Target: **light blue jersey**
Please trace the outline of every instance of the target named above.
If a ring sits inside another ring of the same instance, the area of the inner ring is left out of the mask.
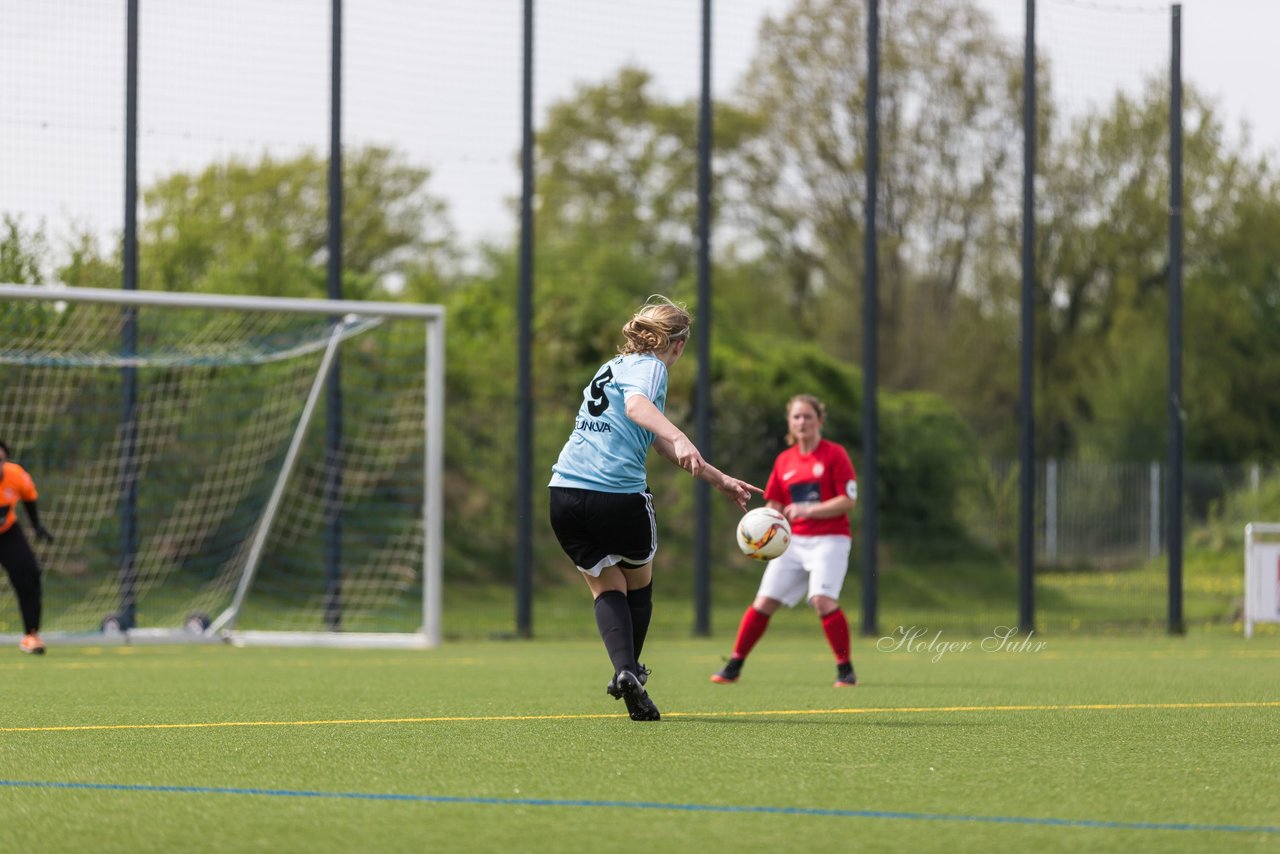
[[[661,411],[665,411],[668,377],[667,366],[652,353],[621,355],[604,364],[584,390],[584,401],[578,412],[573,432],[563,448],[553,470],[550,486],[588,489],[612,493],[637,493],[646,490],[646,453],[656,436],[633,422],[626,415],[626,399],[635,394],[643,395]]]

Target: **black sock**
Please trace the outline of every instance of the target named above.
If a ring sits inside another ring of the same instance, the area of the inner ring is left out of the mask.
[[[626,597],[631,616],[634,652],[638,660],[644,645],[652,614],[652,582],[642,588],[628,591]]]
[[[8,533],[13,539],[7,540],[5,567],[18,602],[25,633],[39,632],[42,608],[42,581],[39,567],[20,530],[10,529]]]
[[[608,654],[616,672],[634,669],[636,661],[631,614],[625,594],[620,591],[608,590],[595,599],[594,608],[598,629]]]

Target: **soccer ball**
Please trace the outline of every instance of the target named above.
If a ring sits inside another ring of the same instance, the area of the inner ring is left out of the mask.
[[[742,552],[753,559],[762,560],[770,560],[783,554],[789,546],[791,538],[791,528],[789,522],[782,513],[772,508],[763,507],[750,510],[741,519],[737,528],[737,543]]]

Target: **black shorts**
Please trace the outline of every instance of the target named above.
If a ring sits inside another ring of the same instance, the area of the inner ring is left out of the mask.
[[[652,560],[656,551],[657,531],[651,493],[609,493],[583,489],[552,486],[550,490],[550,521],[561,547],[579,569],[592,575],[598,575],[603,568],[620,563],[625,568],[643,566]]]

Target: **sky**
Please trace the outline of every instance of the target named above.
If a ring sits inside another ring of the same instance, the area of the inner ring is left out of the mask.
[[[1280,101],[1272,95],[1272,82],[1280,73],[1280,35],[1280,0],[1181,0],[1183,80],[1222,106],[1229,126],[1236,127],[1243,121],[1252,126],[1253,150],[1280,152]],[[1170,56],[1170,4],[1145,0],[1037,0],[1037,45],[1042,54],[1047,52],[1061,76],[1054,81],[1057,87],[1079,92],[1107,89],[1141,69],[1168,69]],[[1021,39],[1025,17],[1025,0],[977,0],[992,12],[1004,31]]]
[[[452,219],[464,240],[510,239],[516,222],[509,200],[518,194],[522,31],[519,0],[420,0],[348,0],[344,5],[343,129],[347,144],[387,143],[434,170],[430,188],[448,202]],[[141,0],[139,179],[144,186],[159,176],[233,156],[283,155],[328,150],[329,1],[321,0],[228,0]],[[72,0],[0,0],[0,90],[7,108],[0,117],[0,210],[47,221],[54,238],[72,220],[111,233],[123,220],[124,1]],[[696,0],[535,0],[535,120],[541,122],[549,105],[583,83],[604,80],[626,62],[650,69],[664,98],[694,98],[699,86],[701,3]],[[1229,128],[1250,124],[1254,151],[1280,152],[1280,101],[1269,90],[1280,76],[1280,0],[1182,0],[1184,80],[1219,103]],[[1037,0],[1037,43],[1051,63],[1055,93],[1069,108],[1086,106],[1169,66],[1169,5],[1148,0]],[[750,61],[762,16],[783,14],[791,0],[715,0],[712,86],[721,98],[731,93]],[[1025,0],[975,0],[991,12],[1002,32],[1021,43]]]

